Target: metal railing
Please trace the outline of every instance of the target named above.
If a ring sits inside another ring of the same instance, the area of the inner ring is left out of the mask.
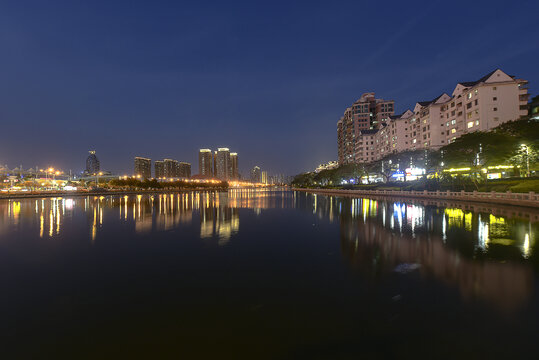
[[[388,190],[367,190],[313,189],[293,189],[295,190],[313,192],[326,194],[359,195],[371,196],[375,195],[380,196],[403,197],[442,199],[483,202],[507,204],[539,207],[539,194],[534,192],[522,193],[512,193],[511,191],[503,192],[481,192],[475,191],[471,192],[461,191],[418,191]]]

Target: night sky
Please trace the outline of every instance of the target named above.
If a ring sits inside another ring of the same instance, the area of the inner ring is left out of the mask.
[[[352,1],[348,2],[234,1],[6,1],[0,2],[0,163],[15,167],[53,166],[75,171],[83,170],[88,150],[96,150],[103,169],[121,174],[133,172],[133,157],[170,158],[193,163],[193,173],[198,173],[198,148],[228,147],[239,154],[240,170],[245,175],[255,164],[272,173],[294,174],[315,168],[319,163],[337,159],[336,124],[346,107],[366,92],[375,91],[378,97],[396,100],[396,112],[402,112],[421,100],[430,100],[444,91],[451,93],[457,81],[475,80],[498,67],[510,74],[529,80],[532,97],[539,93],[539,1]]]

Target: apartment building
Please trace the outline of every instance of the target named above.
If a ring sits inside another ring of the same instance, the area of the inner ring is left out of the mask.
[[[392,115],[393,106],[389,107],[386,101],[379,102],[375,107],[380,105],[375,117],[379,117],[370,129],[366,130],[360,125],[362,121],[354,122],[353,107],[346,110],[344,116],[338,121],[339,164],[368,162],[380,159],[388,154],[411,150],[428,149],[435,150],[452,142],[460,136],[473,131],[488,131],[505,122],[516,120],[528,114],[528,96],[527,81],[509,75],[498,69],[475,81],[458,83],[451,95],[444,93],[429,101],[421,101],[416,103],[413,110],[408,110],[397,116]],[[371,93],[362,95],[368,100]]]
[[[377,99],[374,92],[365,93],[349,107],[345,111],[343,115],[337,124],[338,140],[338,146],[339,164],[359,162],[356,158],[357,139],[363,131],[364,134],[371,133],[367,130],[376,130],[386,123],[394,113],[394,100]]]

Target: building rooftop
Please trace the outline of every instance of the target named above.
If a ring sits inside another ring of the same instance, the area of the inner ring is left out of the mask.
[[[466,87],[470,87],[474,86],[479,83],[484,82],[495,73],[498,69],[496,69],[491,72],[487,74],[479,79],[475,81],[464,82],[460,82],[457,84],[460,84]]]

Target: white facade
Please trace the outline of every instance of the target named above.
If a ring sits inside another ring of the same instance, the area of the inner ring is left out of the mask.
[[[526,115],[528,107],[527,81],[509,76],[501,70],[497,69],[476,81],[458,83],[451,96],[445,93],[430,101],[416,103],[413,111],[408,110],[400,116],[393,116],[377,130],[360,131],[355,138],[356,143],[354,160],[359,163],[368,162],[380,159],[390,154],[409,150],[430,149],[435,150],[448,144],[464,134],[475,131],[488,131],[505,122],[517,120]]]

